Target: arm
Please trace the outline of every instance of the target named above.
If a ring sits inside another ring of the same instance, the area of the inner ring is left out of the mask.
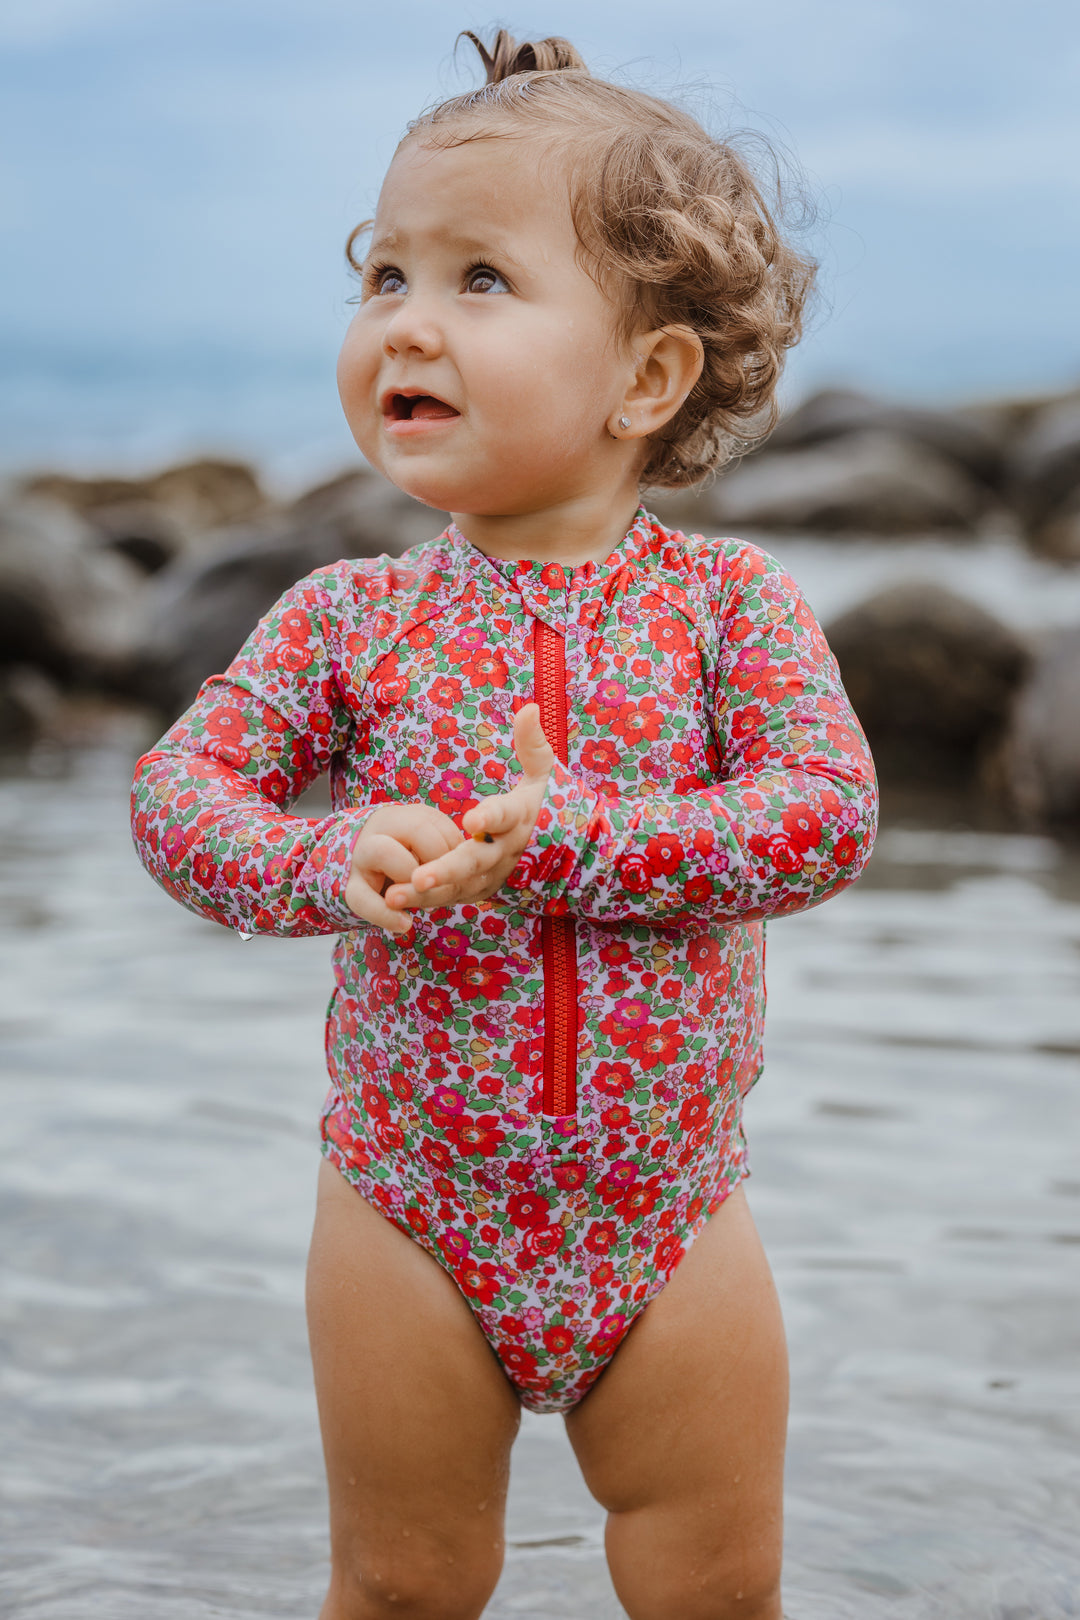
[[[869,855],[876,824],[877,801],[872,762],[823,635],[797,587],[773,560],[747,546],[726,561],[716,605],[722,651],[712,678],[712,704],[724,778],[716,786],[690,793],[614,797],[599,794],[558,763],[551,770],[533,833],[499,898],[527,911],[586,916],[600,922],[632,921],[679,926],[705,918],[729,924],[782,914],[818,903],[856,878]]]
[[[260,623],[225,674],[208,679],[192,706],[137,766],[132,798],[132,821],[137,851],[148,870],[173,896],[194,912],[242,930],[294,936],[342,931],[360,923],[345,901],[353,844],[373,807],[370,802],[316,820],[287,814],[289,805],[352,739],[352,717],[340,688],[333,650],[330,604],[324,584],[316,574],[294,586]]]

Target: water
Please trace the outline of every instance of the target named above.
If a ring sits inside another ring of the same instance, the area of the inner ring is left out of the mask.
[[[2,1500],[0,1611],[12,1620],[185,1620],[316,1615],[326,1572],[325,1498],[302,1314],[302,1269],[313,1204],[328,943],[238,939],[181,911],[142,875],[126,842],[123,759],[101,755],[0,781],[0,851],[3,1080],[0,1107]],[[749,1106],[753,1207],[775,1267],[791,1339],[793,1386],[788,1495],[787,1613],[795,1620],[1045,1620],[1080,1615],[1080,1310],[1080,1167],[1080,868],[1044,840],[914,828],[885,835],[865,883],[821,909],[770,928],[768,1069]],[[492,1620],[613,1620],[620,1613],[602,1563],[602,1516],[581,1485],[559,1419],[527,1415],[515,1457],[506,1573],[488,1612]]]

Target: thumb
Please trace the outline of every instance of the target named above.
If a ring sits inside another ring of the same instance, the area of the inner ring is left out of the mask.
[[[516,755],[526,778],[546,777],[556,762],[556,756],[542,729],[539,706],[534,702],[519,710],[514,723],[514,747]]]

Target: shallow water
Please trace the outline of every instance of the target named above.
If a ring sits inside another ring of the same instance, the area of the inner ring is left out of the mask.
[[[315,1616],[327,1569],[324,1492],[302,1315],[302,1267],[313,1202],[328,943],[238,939],[181,911],[143,876],[126,841],[123,761],[102,754],[53,776],[12,775],[0,782],[2,1331],[0,1612],[14,1620]],[[749,1106],[753,1207],[775,1267],[791,1339],[793,1386],[788,1498],[787,1610],[792,1620],[1042,1620],[1080,1615],[1080,1160],[1080,870],[1043,840],[916,828],[885,834],[866,881],[832,903],[769,929],[768,1069]],[[527,1415],[515,1457],[507,1570],[488,1612],[493,1620],[611,1620],[620,1613],[602,1563],[602,1516],[581,1485],[559,1419]]]

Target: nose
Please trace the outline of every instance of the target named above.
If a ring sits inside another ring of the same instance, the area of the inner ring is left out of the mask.
[[[383,329],[382,347],[386,356],[397,357],[409,355],[421,358],[435,358],[442,352],[444,340],[442,330],[430,301],[412,292],[400,304]]]

